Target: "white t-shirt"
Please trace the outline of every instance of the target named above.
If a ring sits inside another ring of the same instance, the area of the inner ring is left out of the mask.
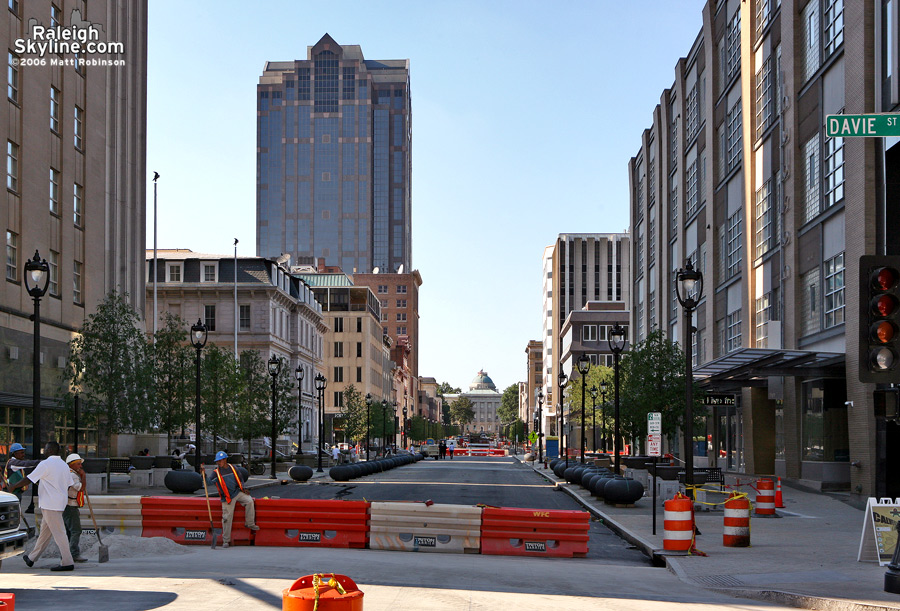
[[[27,478],[35,483],[40,482],[39,493],[39,507],[43,510],[64,511],[68,501],[68,488],[73,485],[72,473],[67,464],[58,456],[52,456],[39,463]]]
[[[332,456],[335,460],[336,459],[340,456],[340,449],[336,446],[335,445],[332,449]]]

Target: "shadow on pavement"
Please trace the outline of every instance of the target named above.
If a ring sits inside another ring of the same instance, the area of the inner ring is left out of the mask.
[[[100,590],[88,588],[61,588],[37,590],[3,589],[15,595],[15,609],[24,611],[56,608],[68,611],[96,611],[100,609],[127,609],[135,611],[144,611],[163,607],[175,601],[179,595],[169,592],[113,590]]]

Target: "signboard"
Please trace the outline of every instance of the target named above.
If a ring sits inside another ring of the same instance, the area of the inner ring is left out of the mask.
[[[648,415],[648,433],[652,435],[653,434],[661,434],[661,412],[649,412]]]
[[[826,135],[830,137],[881,137],[900,136],[900,114],[879,114],[841,115],[827,115],[826,120]]]
[[[649,456],[661,456],[662,441],[661,428],[661,412],[650,412],[647,417],[648,421],[647,452]]]
[[[524,548],[526,552],[546,552],[546,542],[537,542],[525,541],[524,544]]]
[[[704,405],[709,406],[736,406],[736,396],[732,394],[716,394],[712,393],[706,395],[704,398]]]
[[[858,555],[858,561],[871,562],[877,561],[881,567],[890,563],[898,540],[897,525],[900,520],[900,498],[893,500],[889,498],[877,499],[869,497],[865,511],[863,528]]]
[[[310,542],[321,543],[321,532],[300,532],[299,534],[298,541],[303,542]]]
[[[436,547],[436,537],[428,536],[414,536],[414,545],[420,547]]]
[[[647,447],[649,456],[658,457],[662,455],[661,448],[662,450],[662,443],[661,434],[649,434],[647,440]]]

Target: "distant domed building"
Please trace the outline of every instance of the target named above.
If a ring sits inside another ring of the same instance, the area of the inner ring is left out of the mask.
[[[475,415],[474,420],[463,427],[462,434],[471,434],[499,435],[502,427],[497,413],[501,403],[502,394],[498,392],[493,381],[484,370],[480,370],[469,386],[469,391],[458,395],[454,394],[448,394],[444,396],[445,404],[452,404],[457,398],[466,397],[471,401]]]

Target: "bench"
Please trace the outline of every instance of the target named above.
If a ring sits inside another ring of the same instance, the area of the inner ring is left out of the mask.
[[[129,458],[109,458],[109,474],[115,473],[128,474],[131,467],[131,462]]]
[[[695,479],[695,483],[711,483],[719,485],[720,491],[724,486],[724,477],[720,467],[710,467],[708,468],[694,468]],[[681,471],[678,474],[678,481],[683,484],[685,479],[685,472]],[[702,478],[697,478],[696,475],[701,473],[705,475],[705,480],[702,482],[698,482]]]

